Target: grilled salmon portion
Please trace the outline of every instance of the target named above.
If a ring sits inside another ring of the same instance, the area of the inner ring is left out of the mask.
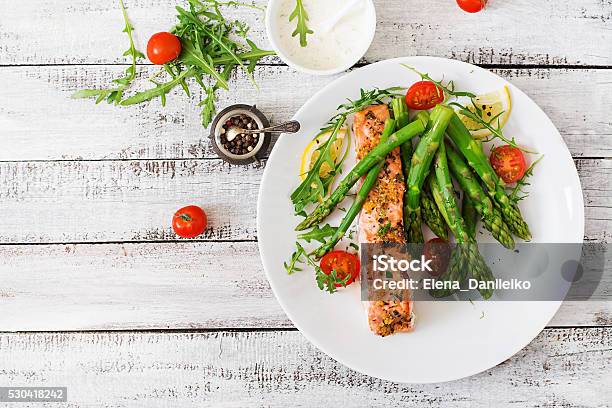
[[[377,243],[390,242],[405,243],[403,224],[403,198],[405,187],[400,156],[400,149],[396,148],[387,156],[375,186],[370,192],[365,202],[359,217],[359,241],[366,243]],[[370,328],[373,333],[381,336],[385,336],[399,332],[411,331],[414,325],[413,306],[412,301],[390,301],[379,300],[367,302],[367,315]],[[385,122],[389,117],[389,111],[386,105],[372,105],[355,114],[353,128],[356,139],[357,155],[358,159],[362,158],[380,142],[380,137],[383,131]]]

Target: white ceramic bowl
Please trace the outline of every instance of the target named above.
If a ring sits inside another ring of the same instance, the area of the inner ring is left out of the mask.
[[[326,69],[315,69],[302,65],[290,57],[283,50],[278,40],[278,26],[276,17],[279,12],[279,7],[282,0],[270,0],[267,6],[266,13],[265,22],[267,34],[270,44],[281,60],[291,67],[301,72],[314,75],[333,75],[344,71],[350,68],[358,62],[363,57],[372,43],[376,29],[376,17],[375,8],[372,0],[364,0],[369,24],[367,35],[354,41],[359,41],[359,50],[355,54],[355,58],[332,68]],[[325,0],[310,0],[313,1],[327,1]],[[315,33],[310,35],[317,35],[316,30]],[[298,41],[297,36],[294,41]]]

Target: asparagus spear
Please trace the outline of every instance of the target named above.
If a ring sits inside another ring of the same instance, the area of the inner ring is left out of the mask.
[[[468,194],[464,193],[462,203],[462,217],[464,220],[466,231],[470,237],[475,238],[475,236],[479,214],[476,209],[473,201],[469,198]]]
[[[475,239],[469,235],[457,204],[447,161],[445,144],[441,143],[435,156],[435,173],[439,188],[443,199],[443,203],[448,219],[451,231],[455,237],[457,245],[451,256],[450,262],[446,272],[439,278],[443,280],[451,280],[460,282],[464,280],[468,269],[477,280],[484,281],[493,280],[493,276],[491,271],[480,254]],[[434,297],[442,297],[450,295],[453,292],[449,290],[434,290],[430,292]],[[486,289],[480,290],[481,295],[484,299],[488,299],[492,294],[492,290]]]
[[[486,185],[488,193],[500,209],[504,220],[507,224],[512,232],[521,238],[527,240],[531,239],[531,234],[528,226],[522,217],[519,208],[510,200],[505,191],[505,183],[499,178],[490,165],[482,150],[482,146],[480,142],[473,140],[470,133],[455,113],[450,121],[447,131],[448,134],[461,153],[465,156],[470,166],[478,175]]]
[[[420,205],[421,189],[428,172],[435,153],[444,137],[444,133],[453,114],[453,110],[447,106],[437,105],[433,110],[428,124],[426,132],[422,137],[417,146],[411,159],[411,164],[409,174],[407,180],[407,199],[404,205],[404,227],[407,231],[407,235],[406,239],[408,243],[421,243],[424,241],[421,227],[421,212]]]
[[[442,194],[441,193],[436,179],[435,172],[429,174],[426,180],[426,183],[430,193],[440,213],[443,217],[445,221],[447,226],[450,225],[449,218],[448,220],[448,215],[444,206]]]
[[[434,233],[439,237],[448,240],[448,233],[445,221],[430,193],[426,182],[420,200],[421,213],[422,219]],[[412,155],[412,142],[410,141],[401,146],[402,169],[404,174],[404,178],[407,180],[409,176],[410,166]],[[407,226],[408,217],[405,215],[409,213],[407,206],[409,193],[409,189],[406,188],[404,196],[404,215],[405,227]],[[429,121],[429,114],[423,110],[417,113],[416,117],[426,123]],[[407,108],[404,98],[400,97],[400,103]],[[409,242],[409,229],[405,228],[406,238]],[[394,114],[397,118],[397,114],[394,105]]]
[[[448,231],[446,226],[446,222],[438,208],[438,207],[431,195],[429,187],[425,184],[421,193],[420,206],[423,220],[435,235],[447,241],[448,241]]]
[[[381,143],[371,150],[365,157],[361,159],[347,175],[343,179],[335,190],[321,203],[316,207],[314,211],[303,220],[296,228],[299,232],[323,221],[346,195],[350,189],[357,181],[360,177],[377,164],[383,161],[388,153],[408,140],[420,133],[424,131],[424,125],[419,119],[392,134],[384,143]]]
[[[361,209],[371,189],[375,186],[380,172],[385,162],[382,161],[370,169],[366,177],[357,194],[355,199],[333,235],[330,239],[314,251],[314,255],[318,258],[323,256],[332,249],[344,235]],[[381,144],[385,142],[394,130],[396,121],[392,119],[387,119],[384,129],[379,142]]]
[[[499,242],[507,248],[514,249],[514,240],[508,227],[504,221],[501,213],[494,205],[490,198],[485,194],[476,177],[462,158],[452,147],[448,146],[446,148],[449,167],[464,192],[464,195],[468,196],[472,204],[480,216],[481,216],[485,226]]]

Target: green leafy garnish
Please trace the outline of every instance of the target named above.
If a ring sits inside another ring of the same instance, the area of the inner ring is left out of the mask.
[[[237,20],[233,21],[226,19],[219,9],[223,6],[239,6],[260,9],[259,7],[235,1],[222,2],[215,0],[188,0],[189,8],[176,7],[178,24],[170,31],[181,39],[182,49],[181,55],[175,60],[164,65],[162,71],[149,79],[155,87],[124,98],[123,92],[136,76],[136,59],[144,56],[134,48],[132,36],[132,26],[129,24],[122,1],[121,5],[126,23],[125,31],[130,38],[130,48],[124,55],[132,55],[132,65],[126,69],[126,77],[113,81],[121,85],[117,88],[97,90],[83,90],[73,94],[75,98],[96,97],[96,103],[107,98],[108,102],[126,106],[145,102],[159,97],[164,106],[167,94],[179,85],[186,94],[190,96],[188,81],[194,81],[202,90],[202,99],[198,104],[201,108],[202,125],[206,127],[210,124],[216,111],[216,90],[221,89],[229,89],[228,81],[234,69],[238,67],[243,69],[253,84],[257,87],[252,74],[258,61],[265,56],[274,55],[274,52],[260,49],[247,36],[249,29],[248,25]],[[165,81],[156,80],[162,74],[169,78]],[[243,37],[244,43],[237,41]]]
[[[333,235],[337,229],[336,227],[333,227],[328,224],[326,224],[321,228],[317,225],[314,226],[311,231],[298,235],[298,238],[303,240],[309,243],[314,240],[318,241],[325,244],[325,238],[329,237]]]
[[[129,47],[122,55],[131,57],[131,64],[125,71],[125,75],[112,81],[119,86],[113,88],[99,89],[85,89],[76,92],[70,96],[75,99],[86,98],[95,98],[96,105],[104,100],[111,104],[119,104],[123,97],[124,90],[129,87],[136,77],[136,65],[138,58],[145,58],[144,54],[136,49],[132,34],[134,29],[129,20],[127,14],[123,0],[120,0],[120,5],[125,24],[123,32],[127,34],[129,41]]]
[[[302,0],[296,0],[296,5],[289,17],[290,22],[297,18],[297,23],[296,28],[292,34],[292,38],[299,34],[299,41],[301,47],[307,47],[307,35],[315,33],[310,29],[308,28],[307,23],[309,19],[308,15],[303,5]]]
[[[509,197],[515,204],[529,196],[528,193],[522,189],[531,184],[527,181],[533,174],[534,167],[542,160],[544,156],[542,154],[537,160],[532,163],[523,176],[517,181],[510,194],[509,193]]]
[[[296,241],[296,251],[293,253],[289,262],[284,262],[284,266],[288,274],[290,275],[297,271],[302,271],[302,269],[296,265],[304,263],[302,256],[307,256],[305,249]]]
[[[325,274],[321,268],[298,242],[296,242],[296,250],[292,255],[290,261],[283,264],[288,274],[290,275],[297,271],[302,271],[303,269],[299,266],[305,263],[314,268],[317,285],[320,290],[324,290],[331,294],[335,293],[337,290],[336,284],[345,287],[351,277],[350,274],[341,278],[334,269],[329,275]]]
[[[332,270],[329,275],[324,273],[322,269],[318,265],[315,269],[315,273],[317,285],[320,290],[324,290],[331,294],[335,293],[337,290],[336,284],[341,286],[345,288],[351,276],[348,274],[342,278],[337,273],[335,269]]]

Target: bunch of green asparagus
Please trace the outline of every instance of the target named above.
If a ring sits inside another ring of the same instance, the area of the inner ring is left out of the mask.
[[[408,110],[403,97],[397,97],[390,102],[394,119],[387,120],[379,145],[370,151],[344,178],[333,192],[319,203],[315,209],[295,228],[299,231],[318,226],[345,197],[353,185],[365,174],[364,181],[338,228],[330,230],[330,237],[311,254],[318,258],[331,251],[345,234],[364,204],[368,194],[375,184],[386,157],[393,149],[400,147],[403,170],[406,186],[404,200],[404,228],[407,243],[424,243],[422,224],[426,224],[438,237],[449,240],[449,231],[455,238],[456,244],[446,271],[438,279],[463,282],[469,274],[481,281],[489,281],[495,278],[480,253],[475,239],[476,225],[479,219],[500,243],[510,249],[514,248],[513,234],[527,240],[531,238],[529,228],[516,205],[507,195],[504,184],[491,167],[479,141],[474,140],[453,109],[445,105],[437,105],[429,114],[425,111],[419,111],[411,123],[409,119]],[[463,203],[461,211],[453,186],[452,176],[456,179],[463,192]],[[432,290],[431,295],[435,297],[444,297],[452,294],[453,290]],[[483,289],[479,293],[487,300],[492,294],[491,290]],[[412,139],[419,135],[421,139],[413,146]]]

